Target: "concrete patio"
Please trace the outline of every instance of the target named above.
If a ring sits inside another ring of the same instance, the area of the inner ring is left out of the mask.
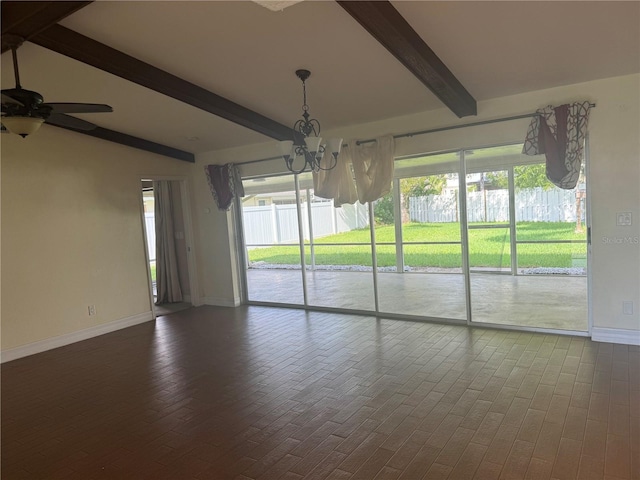
[[[579,331],[588,331],[587,308],[587,278],[583,276],[504,275],[472,273],[470,278],[471,290],[472,320],[478,323],[491,323],[505,325]],[[445,273],[394,273],[378,273],[379,307],[381,313],[466,320],[465,282],[463,274]],[[367,311],[375,311],[372,273],[352,271],[307,271],[308,304],[315,306]],[[300,270],[261,269],[248,269],[247,274],[249,301],[303,305],[302,279]]]

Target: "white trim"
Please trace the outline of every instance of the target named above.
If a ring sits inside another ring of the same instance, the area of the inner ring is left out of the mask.
[[[237,307],[241,305],[240,299],[235,297],[232,301],[228,300],[230,299],[217,297],[206,296],[200,298],[200,299],[204,305],[216,306],[231,307]]]
[[[640,331],[638,330],[621,329],[597,327],[592,327],[592,341],[634,345],[640,345]]]
[[[187,250],[187,257],[190,293],[188,301],[197,307],[200,303],[199,294],[199,283],[197,270],[197,266],[192,213],[192,197],[190,183],[188,179],[181,181],[181,197],[183,209],[183,217],[185,238]]]
[[[62,335],[31,343],[18,347],[2,350],[0,363],[4,363],[16,359],[35,354],[91,338],[146,322],[154,319],[152,312],[148,311],[118,320]]]
[[[154,319],[156,318],[153,291],[153,284],[150,266],[149,249],[148,245],[149,241],[147,235],[146,222],[144,208],[144,192],[141,191],[139,197],[139,205],[141,221],[143,241],[144,245],[144,253],[147,276],[149,309],[151,309],[152,317]]]

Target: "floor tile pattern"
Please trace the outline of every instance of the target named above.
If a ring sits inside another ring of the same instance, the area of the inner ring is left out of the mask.
[[[585,338],[381,319],[371,317],[253,306],[236,308],[199,307],[51,351],[6,363],[2,367],[2,479],[152,479],[156,480],[225,479],[249,480],[284,479],[418,480],[423,479],[640,479],[640,347],[593,342]]]

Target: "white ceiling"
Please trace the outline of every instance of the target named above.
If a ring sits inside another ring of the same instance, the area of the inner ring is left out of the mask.
[[[441,102],[336,3],[308,0],[274,12],[250,1],[97,1],[66,18],[61,24],[240,104],[286,125],[292,125],[301,113],[302,94],[300,81],[294,76],[295,69],[306,68],[313,72],[307,83],[309,109],[326,130],[443,107]],[[583,1],[498,1],[478,2],[392,1],[396,8],[478,101],[533,90],[640,72],[640,2]],[[196,153],[264,141],[269,138],[203,111],[27,42],[18,52],[23,87],[40,92],[46,101],[107,103],[114,107],[114,113],[81,116],[101,126]],[[13,80],[10,53],[2,54],[2,88],[12,88]]]

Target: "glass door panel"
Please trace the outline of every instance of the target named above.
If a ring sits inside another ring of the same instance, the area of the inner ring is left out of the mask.
[[[532,291],[545,312],[537,317],[536,326],[569,330],[584,331],[588,330],[587,293],[587,255],[586,178],[584,173],[580,176],[577,186],[571,190],[560,189],[547,180],[545,173],[545,163],[541,163],[514,166],[517,267],[520,283]]]
[[[521,155],[521,144],[477,150],[465,157],[467,176],[467,207],[470,280],[471,320],[475,322],[578,331],[587,329],[586,241],[584,177],[575,191],[559,190],[546,180],[544,158]]]
[[[495,224],[469,224],[468,228],[469,256],[470,271],[473,273],[511,273],[511,260],[510,247],[511,243],[510,230],[509,226],[502,226]]]
[[[372,267],[372,253],[368,206],[357,203],[336,208],[332,201],[314,196],[312,174],[301,174],[299,178],[304,228],[307,296],[308,305],[315,306],[370,311],[375,311],[374,289]]]
[[[466,153],[470,159],[465,158],[469,172],[466,179],[467,211],[467,229],[472,315],[473,322],[495,322],[503,319],[503,309],[497,307],[502,303],[508,303],[514,300],[508,295],[504,296],[506,286],[498,274],[511,274],[511,230],[509,202],[509,172],[505,169],[479,169],[473,164],[478,160],[477,151]],[[485,163],[487,160],[487,149],[482,149],[480,157]]]
[[[393,231],[387,228],[382,215],[376,215],[376,250],[378,262],[378,294],[380,311],[389,313],[448,319],[467,320],[465,283],[462,267],[459,197],[459,158],[454,152],[400,160],[396,161],[396,175],[400,177],[394,183],[394,218],[399,217]],[[375,211],[379,211],[377,203]]]
[[[304,304],[302,283],[301,256],[298,229],[298,218],[294,180],[292,175],[278,177],[260,178],[244,180],[245,196],[241,198],[243,231],[246,250],[246,265],[247,293],[249,301],[297,304]]]
[[[511,228],[509,210],[508,170],[492,170],[490,171],[480,171],[467,174],[466,184],[467,194],[467,220],[469,252],[469,264],[471,272],[486,273],[509,273],[511,269]]]

